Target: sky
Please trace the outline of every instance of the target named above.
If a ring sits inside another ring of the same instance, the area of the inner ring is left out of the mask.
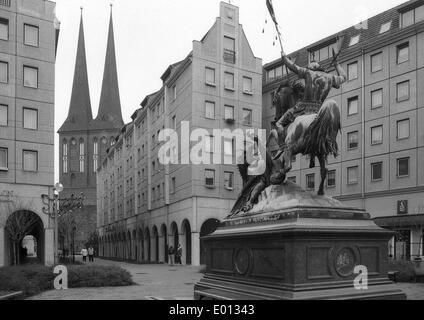
[[[55,129],[58,130],[67,117],[71,95],[80,17],[82,6],[83,11],[88,71],[93,117],[97,115],[104,65],[110,7],[113,3],[114,28],[120,95],[124,122],[130,122],[130,117],[139,106],[145,96],[160,89],[162,84],[160,77],[169,65],[185,58],[192,49],[192,41],[201,39],[213,24],[219,13],[219,0],[79,0],[56,0],[56,14],[61,24],[61,29],[57,54],[56,66]],[[284,51],[290,53],[369,18],[406,1],[404,0],[319,0],[299,0],[293,1],[273,0],[276,15],[282,28]],[[240,20],[255,55],[263,60],[264,64],[278,58],[280,53],[279,46],[273,46],[275,32],[270,22],[264,0],[231,0],[230,2],[240,8]],[[55,165],[58,169],[58,136],[56,135]],[[56,168],[56,180],[59,175]]]

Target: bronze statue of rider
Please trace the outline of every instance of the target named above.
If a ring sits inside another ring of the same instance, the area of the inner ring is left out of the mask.
[[[279,138],[278,137],[280,150],[284,150],[286,146],[285,144],[288,128],[295,120],[299,116],[318,113],[331,90],[333,88],[339,89],[341,85],[347,81],[347,76],[345,72],[338,63],[336,57],[335,53],[333,50],[334,64],[337,75],[330,73],[325,70],[316,62],[312,61],[306,69],[297,65],[288,58],[283,51],[282,54],[283,63],[287,66],[288,69],[297,74],[299,78],[304,79],[305,83],[305,89],[302,99],[298,101],[294,108],[289,110],[276,122],[276,126]],[[311,167],[315,167],[315,157],[311,157]]]

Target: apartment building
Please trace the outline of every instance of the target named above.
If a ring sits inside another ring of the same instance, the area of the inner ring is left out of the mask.
[[[0,7],[0,267],[14,263],[13,248],[6,226],[11,220],[25,212],[36,221],[27,235],[35,238],[38,259],[47,265],[54,264],[54,242],[53,223],[43,211],[42,194],[52,195],[54,180],[54,125],[55,59],[59,27],[55,15],[55,2],[40,0],[0,0]]]
[[[359,24],[321,40],[289,55],[298,65],[305,66],[312,60],[318,61],[327,68],[331,68],[332,49],[342,47],[339,61],[348,74],[348,81],[339,90],[333,89],[329,98],[337,101],[342,113],[342,131],[339,139],[340,157],[329,159],[329,173],[326,188],[327,194],[340,200],[348,205],[363,208],[370,212],[380,226],[395,230],[397,234],[391,243],[391,255],[396,258],[409,259],[423,255],[424,207],[424,23],[424,0],[407,2]],[[264,66],[263,91],[263,127],[269,130],[275,114],[271,98],[281,81],[294,79],[278,59]],[[319,187],[319,168],[309,169],[309,160],[298,155],[288,179],[313,192]]]
[[[100,234],[100,255],[106,258],[140,261],[167,262],[167,247],[182,245],[183,252],[182,263],[198,265],[202,262],[202,248],[200,237],[215,230],[219,221],[228,215],[241,190],[242,184],[235,162],[231,165],[204,164],[196,165],[185,161],[195,143],[184,145],[193,129],[204,129],[211,135],[207,143],[212,157],[215,151],[210,147],[214,145],[213,129],[247,129],[260,128],[262,120],[262,61],[254,56],[239,20],[239,9],[233,5],[222,2],[220,6],[220,14],[213,26],[200,41],[193,41],[193,49],[184,60],[169,66],[161,77],[163,84],[162,88],[144,99],[139,110],[134,112],[131,123],[125,126],[98,171],[97,188],[98,199],[97,208],[98,227]],[[162,165],[159,151],[163,144],[159,139],[162,129],[174,129],[177,133],[181,146],[176,153],[181,161],[176,164]],[[234,158],[234,141],[224,139],[222,158]]]

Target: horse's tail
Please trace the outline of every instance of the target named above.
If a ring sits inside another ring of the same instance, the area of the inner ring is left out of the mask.
[[[332,153],[337,158],[339,151],[337,140],[337,136],[341,128],[341,117],[340,110],[336,102],[332,100],[329,100],[324,103],[319,112],[316,118],[309,127],[305,136],[305,143],[306,149],[304,154],[317,155],[321,155],[326,157]]]

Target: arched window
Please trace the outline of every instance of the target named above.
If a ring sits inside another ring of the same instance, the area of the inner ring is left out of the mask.
[[[94,172],[97,172],[98,168],[99,150],[98,140],[96,137],[94,140],[94,146],[93,151],[94,149],[93,156],[93,168]]]
[[[63,142],[62,147],[63,159],[63,172],[64,174],[68,173],[68,144],[66,139],[64,139]]]
[[[84,162],[85,164],[85,144],[83,139],[80,139],[79,144],[79,149],[80,169],[80,173],[84,173],[85,167]]]

